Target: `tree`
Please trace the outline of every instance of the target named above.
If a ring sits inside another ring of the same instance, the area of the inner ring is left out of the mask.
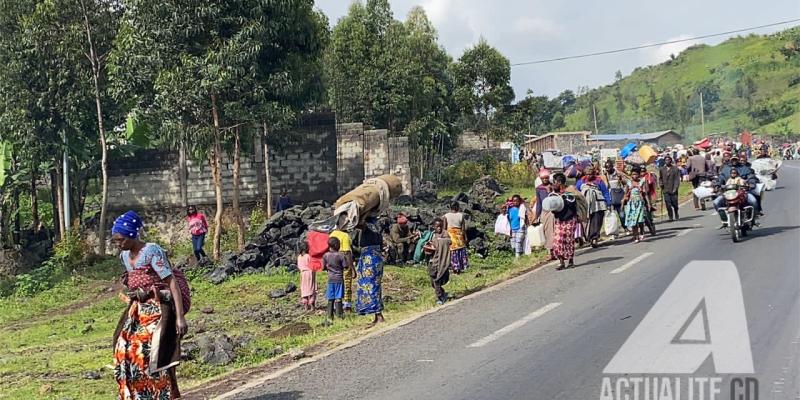
[[[340,121],[345,122],[361,121],[366,124],[393,129],[398,128],[397,117],[409,102],[404,90],[407,84],[408,75],[402,70],[403,60],[401,54],[404,48],[405,26],[394,19],[387,0],[368,0],[365,5],[358,2],[353,2],[347,15],[334,27],[325,62],[330,99]]]
[[[675,116],[674,121],[681,127],[681,132],[685,134],[686,128],[691,121],[694,114],[689,102],[689,98],[680,87],[676,87],[674,92],[675,110]]]
[[[38,2],[24,0],[4,4],[0,11],[4,31],[0,40],[0,57],[5,65],[0,78],[5,96],[0,113],[9,135],[18,138],[22,147],[16,147],[26,156],[19,163],[29,165],[32,201],[35,197],[37,175],[44,170],[50,170],[54,195],[53,202],[61,217],[66,214],[61,199],[66,193],[74,200],[70,202],[71,215],[82,219],[89,179],[97,174],[99,130],[98,120],[108,120],[116,108],[112,105],[101,109],[96,108],[97,99],[106,104],[106,93],[96,91],[103,82],[100,78],[94,86],[86,33],[87,19],[94,39],[96,57],[111,43],[113,35],[114,15],[118,2],[102,2],[98,0],[57,0]],[[63,233],[74,224],[59,217],[58,231]],[[72,175],[70,187],[60,187],[62,175]],[[68,171],[61,168],[62,155],[70,161],[71,166]],[[39,216],[34,215],[34,224]]]
[[[694,110],[700,110],[700,95],[702,94],[703,111],[707,115],[714,111],[715,107],[720,100],[720,86],[712,81],[701,83],[695,90],[695,94],[691,97],[690,107]]]
[[[619,122],[621,123],[622,115],[625,111],[625,107],[623,95],[621,87],[622,75],[621,71],[618,70],[615,75],[614,96],[616,104],[616,108]]]
[[[492,118],[494,113],[502,107],[510,104],[514,97],[514,92],[510,85],[510,61],[481,37],[477,45],[466,50],[454,66],[455,86],[455,99],[470,127],[476,131],[485,135],[487,139],[487,148],[489,144],[489,139],[495,127]]]
[[[753,105],[754,100],[753,96],[757,90],[756,84],[750,76],[743,76],[737,81],[734,92],[736,96],[743,99],[747,101],[748,110],[751,110]]]
[[[266,137],[274,121],[295,120],[294,113],[308,108],[309,102],[322,96],[319,55],[327,37],[326,20],[313,9],[313,3],[308,0],[265,2],[257,0],[211,0],[200,3],[175,2],[159,3],[143,0],[130,0],[111,61],[110,71],[118,98],[130,98],[129,107],[174,143],[192,137],[190,150],[197,158],[208,158],[214,182],[216,202],[213,253],[219,259],[223,212],[221,161],[224,152],[232,151],[235,161],[242,148],[241,134],[249,132],[262,132]],[[234,193],[234,211],[240,243],[243,243],[244,228],[237,202],[238,193]],[[224,144],[234,142],[233,150]]]
[[[550,126],[552,130],[558,130],[564,127],[565,123],[564,116],[561,111],[556,111],[550,123]]]
[[[665,90],[660,100],[659,105],[658,117],[662,124],[669,126],[675,123],[677,119],[677,112],[678,114],[677,106],[672,94],[669,91]]]
[[[80,6],[86,37],[87,57],[90,65],[95,104],[101,154],[101,171],[102,175],[101,192],[101,208],[97,234],[98,240],[97,254],[105,255],[106,243],[106,227],[108,196],[108,151],[106,130],[103,109],[103,99],[105,92],[103,85],[106,80],[105,62],[117,30],[120,14],[117,1],[112,0],[80,0]]]

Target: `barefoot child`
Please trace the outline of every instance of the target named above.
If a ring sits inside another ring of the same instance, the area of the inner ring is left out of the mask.
[[[316,304],[316,292],[317,288],[316,279],[316,272],[313,271],[310,266],[310,256],[308,253],[308,243],[302,242],[299,246],[299,254],[297,263],[301,278],[300,286],[301,302],[307,312],[315,310]]]
[[[340,248],[340,242],[336,237],[331,237],[328,242],[329,246],[329,250],[323,257],[323,269],[327,271],[328,275],[328,280],[326,294],[328,301],[328,317],[332,322],[334,315],[334,309],[338,317],[343,318],[343,311],[342,300],[344,296],[344,287],[343,274],[347,261],[344,255],[339,252]]]

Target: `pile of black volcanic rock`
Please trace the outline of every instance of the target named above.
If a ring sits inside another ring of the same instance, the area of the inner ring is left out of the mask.
[[[398,213],[404,213],[412,225],[419,230],[424,230],[432,226],[434,220],[450,211],[450,205],[454,202],[459,203],[460,210],[466,214],[468,219],[466,235],[470,251],[485,258],[491,251],[490,240],[499,208],[495,205],[497,197],[505,193],[505,188],[494,179],[487,176],[476,181],[468,193],[459,193],[451,198],[438,199],[429,197],[429,193],[435,193],[435,189],[423,190],[425,200],[420,199],[419,192],[415,198],[403,199],[399,202],[395,200],[391,208],[382,214],[378,220],[378,226],[386,236]]]
[[[484,257],[492,250],[503,249],[504,240],[493,246],[490,234],[493,232],[495,219],[499,210],[495,204],[496,198],[505,192],[505,188],[494,179],[488,176],[477,180],[468,193],[459,193],[451,198],[437,199],[435,188],[430,183],[426,183],[417,188],[415,197],[404,195],[394,199],[390,208],[379,216],[377,225],[383,234],[388,237],[389,230],[398,213],[404,213],[414,228],[424,231],[433,225],[434,219],[450,211],[450,205],[454,202],[458,202],[461,210],[468,216],[467,230],[466,234],[471,253]],[[308,228],[313,222],[329,218],[332,214],[331,205],[325,202],[314,202],[304,206],[297,206],[288,210],[274,214],[264,225],[258,238],[247,244],[243,252],[226,254],[223,258],[223,264],[210,272],[207,276],[212,283],[219,284],[229,277],[240,274],[267,273],[281,269],[292,272],[297,270],[296,261],[298,244],[305,240]]]
[[[296,264],[298,244],[306,239],[306,234],[309,225],[316,221],[332,217],[332,209],[329,203],[322,201],[317,201],[276,213],[264,223],[258,237],[246,245],[244,250],[240,253],[228,253],[223,256],[221,265],[212,270],[207,276],[212,283],[217,284],[221,283],[230,276],[242,274],[273,272],[283,268],[289,271],[297,270]]]

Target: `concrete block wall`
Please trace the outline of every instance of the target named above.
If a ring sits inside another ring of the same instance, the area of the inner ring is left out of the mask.
[[[368,130],[364,132],[364,174],[366,179],[375,177],[389,173],[389,149],[388,143],[389,135],[388,130]]]
[[[324,113],[305,118],[300,127],[295,129],[292,135],[287,135],[281,140],[282,144],[270,152],[271,185],[274,199],[285,189],[295,202],[305,202],[317,200],[333,201],[338,197],[337,178],[338,173],[337,166],[337,134],[334,114]]]
[[[400,176],[406,193],[411,194],[411,174],[408,141],[405,137],[390,137],[387,130],[365,130],[362,123],[336,125],[334,115],[327,112],[306,117],[298,127],[288,134],[280,135],[270,146],[269,160],[273,199],[277,198],[283,190],[287,191],[296,203],[320,200],[331,201],[362,183],[367,178],[393,173]],[[178,152],[146,150],[131,158],[113,161],[109,166],[109,205],[112,210],[151,207],[178,207],[182,205]],[[241,157],[241,202],[254,203],[264,198],[266,189],[262,146],[258,139],[250,151]],[[189,203],[205,207],[215,204],[213,176],[207,160],[187,160],[187,190]],[[222,161],[223,201],[230,205],[233,190],[232,173],[232,159],[225,154]]]
[[[112,209],[150,205],[158,205],[181,204],[181,196],[179,178],[179,166],[177,153],[166,151],[142,151],[129,158],[110,163],[109,168],[108,196],[109,206]]]
[[[214,204],[216,200],[212,170],[208,161],[187,160],[187,198],[189,204]],[[263,175],[263,163],[256,161],[254,155],[248,154],[240,157],[240,202],[256,202],[261,199],[260,182]],[[226,154],[222,156],[221,169],[223,202],[229,204],[233,198],[233,158]],[[180,197],[178,197],[178,204],[180,204]]]
[[[410,160],[408,137],[390,137],[388,141],[388,147],[389,173],[400,176],[403,187],[403,194],[412,195],[411,167]]]
[[[351,190],[363,182],[365,174],[364,149],[364,127],[362,123],[337,124],[337,187],[338,193],[342,194]]]
[[[457,143],[457,148],[465,150],[479,150],[487,148],[487,142],[485,137],[475,132],[469,131],[464,131],[459,135]],[[489,148],[500,148],[500,143],[490,139],[489,144]]]

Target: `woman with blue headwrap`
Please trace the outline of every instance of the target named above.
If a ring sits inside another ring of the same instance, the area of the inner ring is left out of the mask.
[[[180,338],[188,331],[184,315],[189,306],[189,290],[181,270],[173,270],[163,249],[157,245],[141,241],[139,236],[144,226],[141,219],[134,211],[129,211],[115,220],[112,230],[112,241],[121,250],[120,256],[126,272],[122,280],[128,291],[128,306],[121,318],[114,336],[114,372],[118,385],[119,400],[131,400],[144,398],[171,399],[180,397],[174,369],[180,362]]]

